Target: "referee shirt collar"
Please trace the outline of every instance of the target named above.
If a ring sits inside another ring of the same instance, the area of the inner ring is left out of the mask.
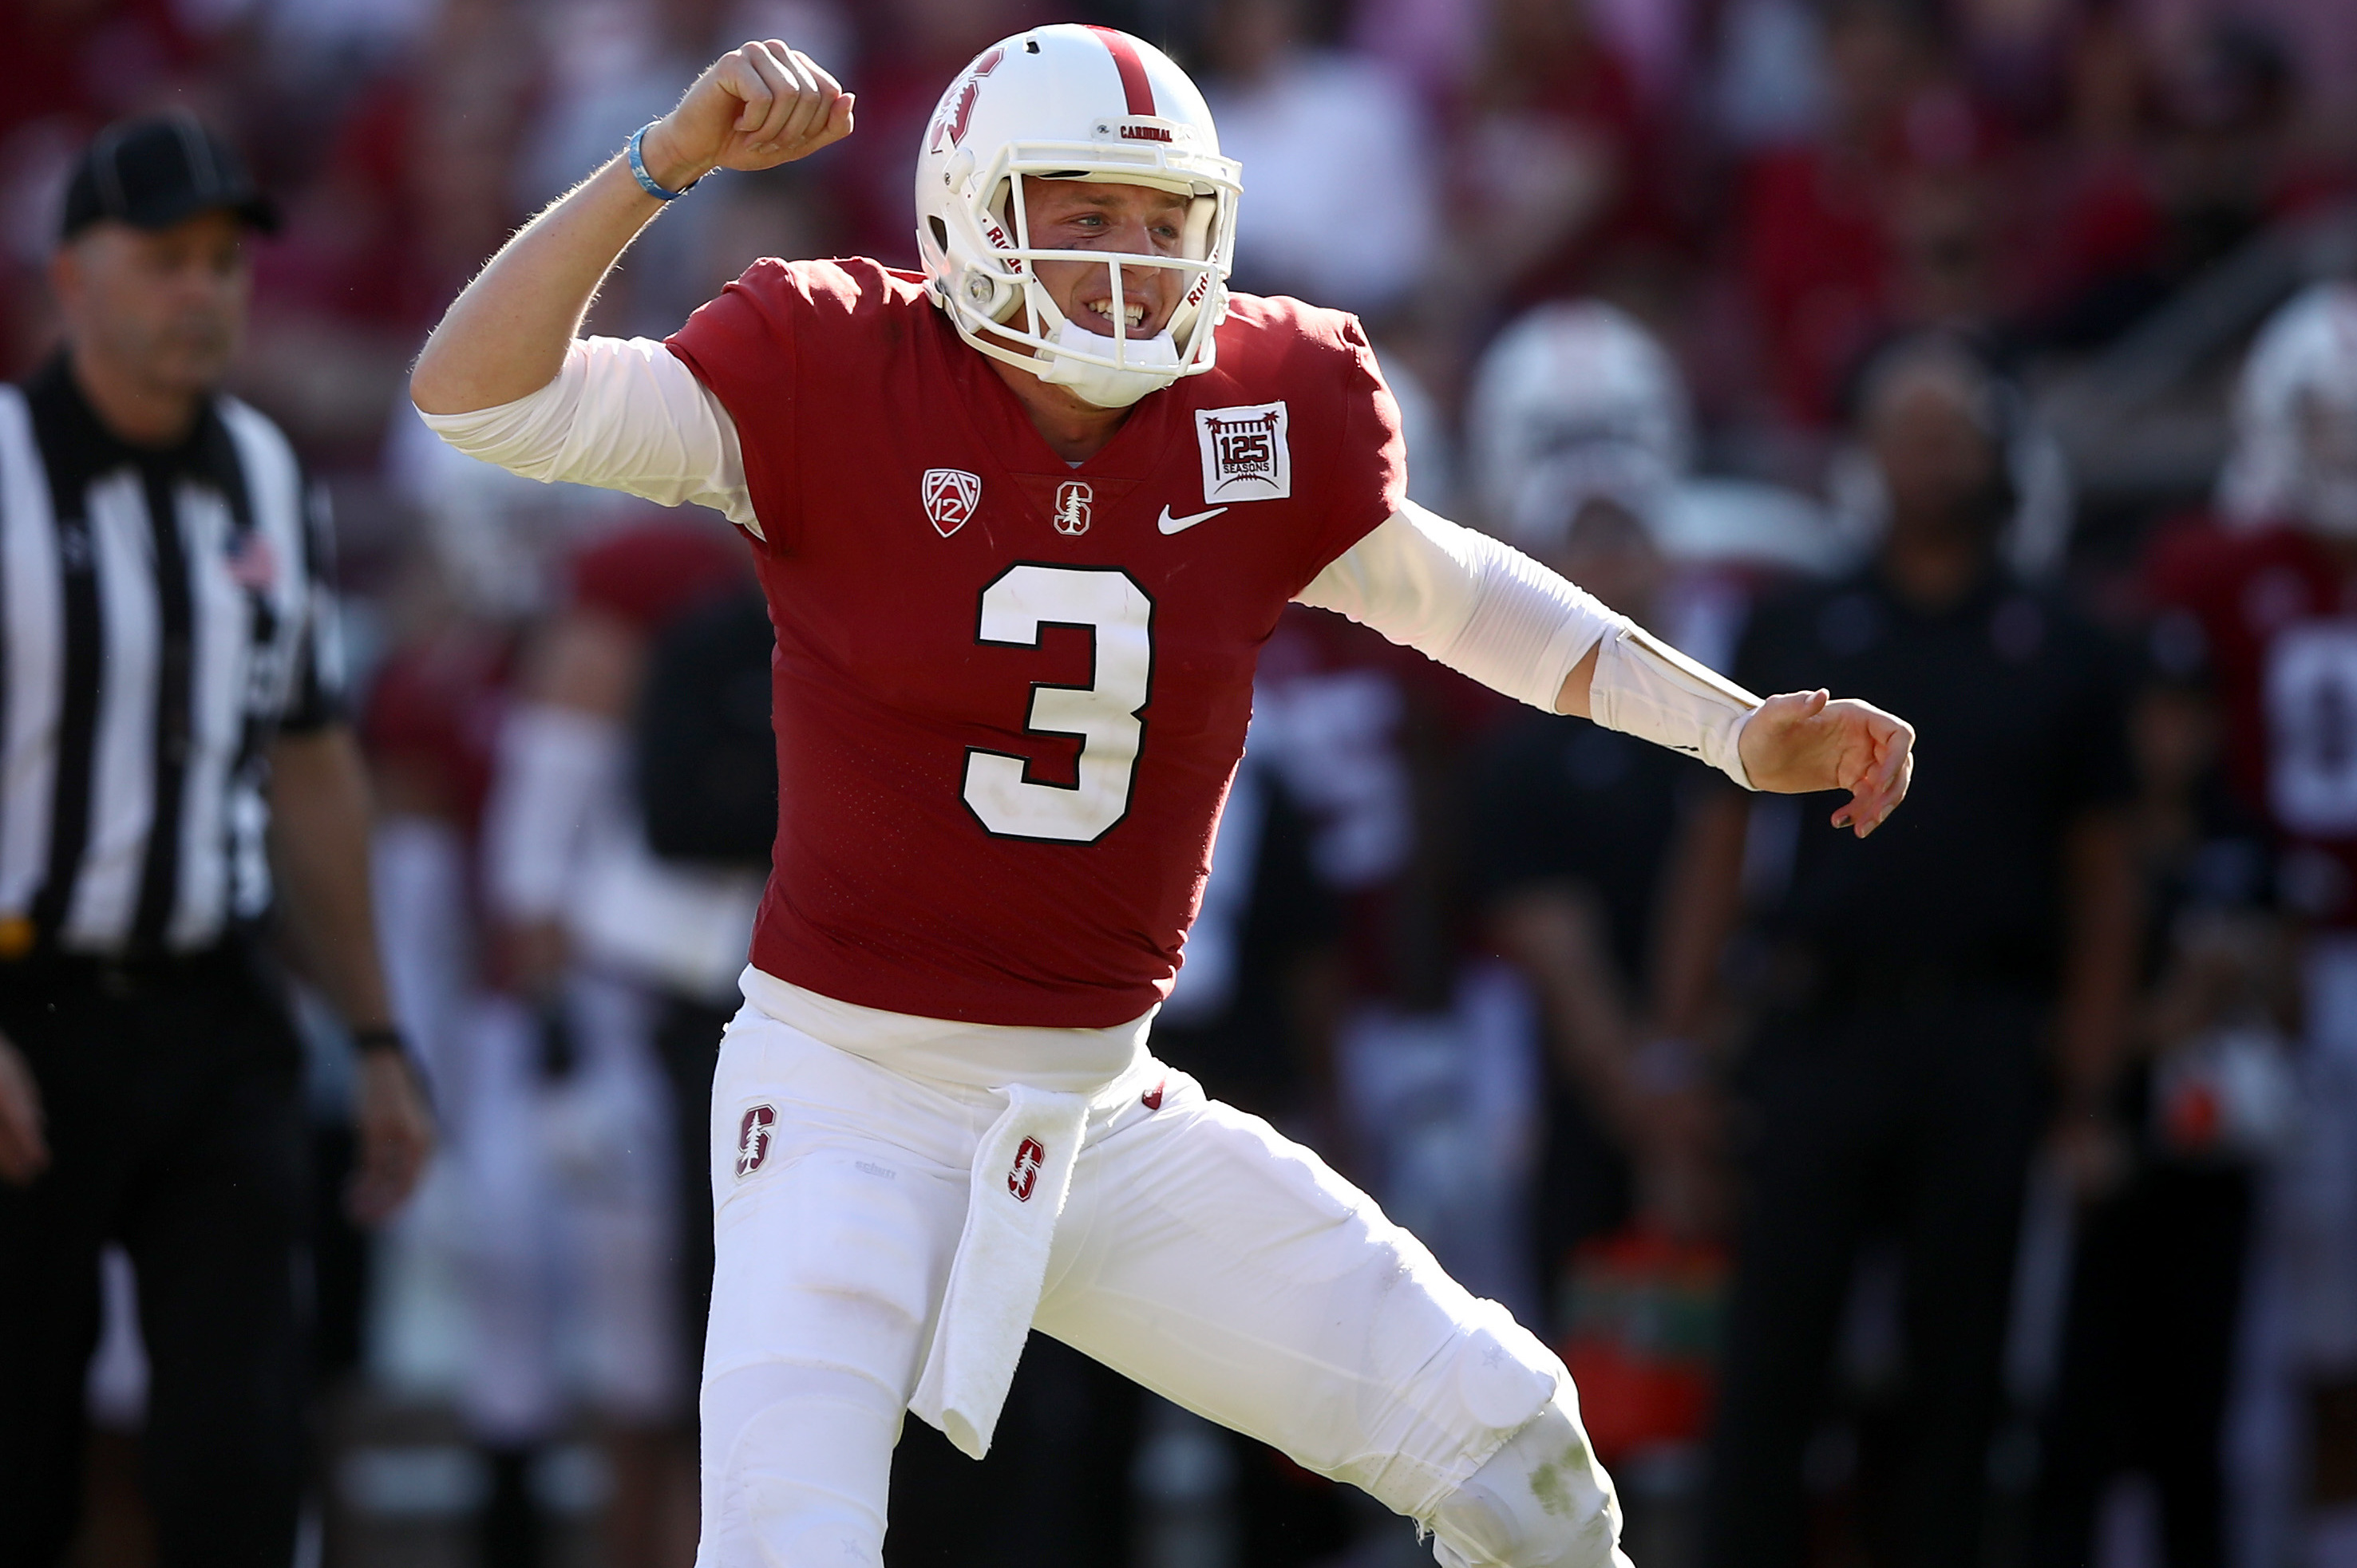
[[[130,442],[112,431],[83,395],[72,373],[70,349],[60,349],[24,384],[27,399],[53,416],[65,450],[58,455],[81,474],[94,477],[126,465],[169,474],[187,473],[219,481],[223,454],[217,399],[209,396],[193,428],[178,442],[159,446]]]

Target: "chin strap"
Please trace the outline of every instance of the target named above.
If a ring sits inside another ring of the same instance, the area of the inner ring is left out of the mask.
[[[1741,730],[1763,700],[1736,683],[1665,644],[1633,624],[1624,623],[1602,638],[1590,690],[1590,712],[1595,723],[1703,759],[1749,790],[1757,788],[1749,778],[1738,750]]]
[[[1179,376],[1180,362],[1174,338],[1168,330],[1149,338],[1130,338],[1121,341],[1121,351],[1133,363],[1118,370],[1075,357],[1082,354],[1103,354],[1114,348],[1116,340],[1089,331],[1067,318],[1059,327],[1055,343],[1068,353],[1038,360],[1034,373],[1046,384],[1067,386],[1083,400],[1100,407],[1119,408],[1130,406],[1146,395],[1172,384]]]

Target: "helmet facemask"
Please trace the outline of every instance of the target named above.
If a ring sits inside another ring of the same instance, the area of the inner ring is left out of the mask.
[[[1226,307],[1225,280],[1232,255],[1238,179],[1232,161],[1182,147],[1192,128],[1132,120],[1097,127],[1105,142],[1009,144],[978,175],[953,164],[948,175],[957,197],[920,226],[919,239],[939,296],[963,338],[975,348],[1103,407],[1125,407],[1185,376],[1209,371],[1215,361],[1215,328]],[[1025,178],[1081,179],[1167,189],[1188,199],[1179,253],[1165,256],[1133,252],[1042,248],[1032,244],[1022,186]],[[1036,273],[1040,262],[1071,262],[1106,270],[1114,306],[1110,337],[1070,319]],[[1182,274],[1185,292],[1168,323],[1150,337],[1132,336],[1124,307],[1142,268]],[[1110,139],[1146,129],[1170,131],[1174,145]],[[949,259],[962,252],[965,263],[953,268]]]

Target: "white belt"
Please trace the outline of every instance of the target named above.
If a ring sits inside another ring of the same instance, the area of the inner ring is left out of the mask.
[[[986,1454],[1040,1297],[1057,1221],[1064,1204],[1089,1112],[1090,1097],[1017,1085],[1005,1088],[1008,1107],[984,1134],[974,1155],[968,1210],[930,1347],[909,1410],[942,1431],[957,1448],[977,1460]]]

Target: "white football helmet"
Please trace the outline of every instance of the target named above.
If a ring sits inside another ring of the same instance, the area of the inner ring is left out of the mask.
[[[2291,520],[2324,534],[2357,537],[2357,285],[2332,283],[2314,285],[2284,305],[2261,329],[2245,361],[2233,405],[2234,447],[2219,480],[2219,507],[2230,521],[2246,526]]]
[[[1691,417],[1683,381],[1674,361],[1649,332],[1623,311],[1596,300],[1540,305],[1510,325],[1485,352],[1476,371],[1466,421],[1479,495],[1491,525],[1523,548],[1543,552],[1561,547],[1582,506],[1592,498],[1611,499],[1648,524],[1656,524],[1690,463]]]
[[[1152,45],[1111,28],[1062,23],[1018,33],[983,52],[949,85],[926,129],[918,159],[915,188],[918,246],[931,293],[970,345],[1103,407],[1121,407],[1214,364],[1214,330],[1225,312],[1240,184],[1239,165],[1219,155],[1216,131],[1202,97],[1185,73]],[[1025,177],[1143,185],[1190,198],[1180,256],[1033,247],[1020,187]],[[1066,318],[1039,283],[1032,264],[1041,261],[1083,261],[1110,267],[1115,330],[1109,338]],[[1163,267],[1192,274],[1181,304],[1163,330],[1148,339],[1130,338],[1122,308],[1125,268]]]

